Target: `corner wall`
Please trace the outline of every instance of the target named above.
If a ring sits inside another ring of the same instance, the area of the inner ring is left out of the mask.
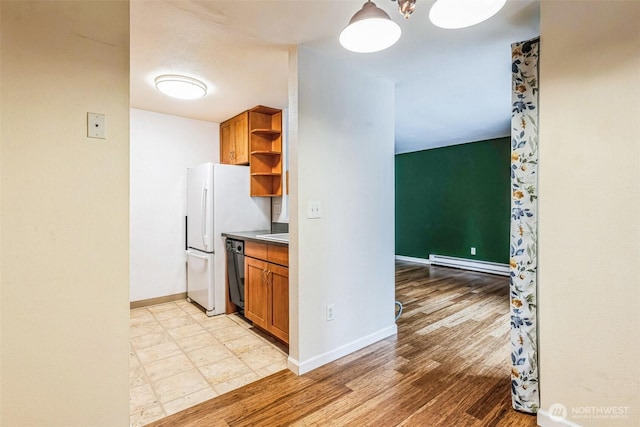
[[[218,163],[219,159],[219,124],[131,108],[130,202],[130,301],[137,301],[178,294],[186,292],[185,241],[186,192],[186,168],[206,162]]]
[[[640,3],[635,1],[606,2],[542,1],[541,6],[539,186],[539,330],[541,410],[538,416],[539,425],[640,426],[640,323],[638,311],[640,300],[640,104]],[[567,412],[563,421],[550,417],[563,413],[548,410],[555,404],[563,405]],[[608,411],[604,416],[589,414],[590,407]],[[616,407],[618,417],[606,418]]]
[[[42,1],[28,2],[1,2],[1,56],[0,173],[2,208],[0,218],[2,255],[0,296],[2,300],[1,426],[124,426],[129,424],[128,325],[129,116],[129,1],[85,2]],[[106,113],[107,140],[87,138],[87,112]]]
[[[292,315],[291,361],[294,370],[303,373],[395,333],[394,203],[394,87],[392,83],[373,78],[350,65],[299,46],[291,77],[294,99],[290,103],[291,126],[290,131],[291,199],[290,209],[292,262],[290,267],[291,305],[300,309]],[[308,201],[320,201],[322,219],[307,219]],[[326,306],[334,304],[335,320],[326,321]]]

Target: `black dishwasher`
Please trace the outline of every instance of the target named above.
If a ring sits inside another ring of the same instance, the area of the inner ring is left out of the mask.
[[[244,241],[226,238],[227,265],[229,293],[231,301],[238,307],[238,311],[242,314],[244,314],[244,282],[245,278],[244,265]]]

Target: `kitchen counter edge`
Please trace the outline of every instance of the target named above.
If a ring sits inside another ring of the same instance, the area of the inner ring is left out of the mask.
[[[257,231],[251,231],[229,232],[225,232],[221,233],[221,236],[239,240],[258,242],[261,243],[265,243],[282,246],[289,246],[288,242],[279,241],[258,237],[258,235],[267,234],[271,234],[271,231],[267,230],[261,230]]]

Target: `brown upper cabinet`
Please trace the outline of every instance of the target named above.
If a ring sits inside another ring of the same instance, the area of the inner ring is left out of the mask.
[[[226,164],[241,165],[245,165],[249,164],[249,150],[248,127],[248,112],[244,112],[220,124],[220,162]]]
[[[235,164],[250,164],[251,181],[250,190],[251,196],[258,196],[269,197],[282,195],[282,110],[263,106],[257,106],[220,124],[220,163]]]

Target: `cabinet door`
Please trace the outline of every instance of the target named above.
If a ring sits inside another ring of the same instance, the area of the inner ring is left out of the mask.
[[[268,310],[267,277],[268,271],[266,262],[247,257],[245,257],[245,317],[253,322],[255,325],[264,329],[268,329]]]
[[[288,344],[289,340],[289,295],[288,268],[272,264],[268,264],[269,274],[269,323],[267,330],[275,336]]]
[[[231,132],[231,121],[227,121],[220,124],[220,163],[227,164],[233,164],[232,154],[233,148],[233,144]]]
[[[234,134],[233,141],[234,139],[234,164],[249,164],[249,149],[248,126],[248,113],[243,113],[234,120],[232,133]]]

